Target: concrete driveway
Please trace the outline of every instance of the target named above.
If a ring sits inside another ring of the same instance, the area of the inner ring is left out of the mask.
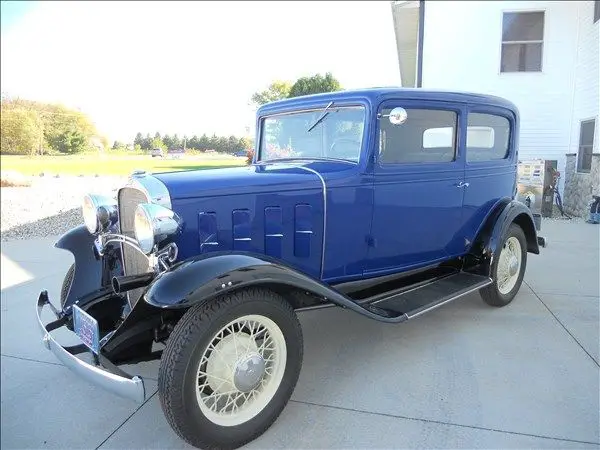
[[[337,308],[300,314],[305,338],[305,362],[291,401],[273,427],[247,447],[261,448],[600,448],[599,394],[599,319],[600,227],[578,222],[544,221],[543,233],[551,242],[540,256],[530,255],[525,283],[514,302],[503,309],[490,308],[475,294],[445,306],[419,318],[400,325],[383,325]],[[1,359],[1,448],[189,448],[171,430],[163,416],[156,392],[141,406],[114,396],[78,378],[62,365],[42,346],[33,307],[41,289],[47,289],[56,302],[63,276],[71,262],[71,255],[51,247],[55,239],[2,242]],[[159,362],[141,364],[127,369],[156,380]],[[65,335],[63,342],[69,343],[74,337]]]

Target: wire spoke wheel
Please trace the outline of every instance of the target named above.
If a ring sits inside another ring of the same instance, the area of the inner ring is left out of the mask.
[[[200,408],[205,416],[214,423],[223,426],[235,426],[248,421],[261,412],[274,396],[282,380],[286,365],[287,353],[284,335],[276,323],[267,317],[259,315],[246,315],[230,322],[219,330],[205,349],[198,366],[196,397]]]

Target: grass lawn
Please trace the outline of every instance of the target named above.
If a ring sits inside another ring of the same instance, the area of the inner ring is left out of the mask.
[[[187,156],[181,159],[153,158],[147,155],[134,156],[124,155],[109,155],[59,156],[34,156],[36,157],[6,155],[0,156],[0,167],[2,171],[16,171],[24,175],[38,175],[42,173],[49,175],[129,175],[135,170],[145,170],[151,172],[161,172],[205,169],[245,165],[245,158],[238,157],[203,155],[199,156]]]

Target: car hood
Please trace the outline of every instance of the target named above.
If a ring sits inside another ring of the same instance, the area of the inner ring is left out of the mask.
[[[309,189],[322,186],[320,176],[325,176],[329,173],[347,170],[353,166],[343,163],[281,163],[262,165],[187,171],[160,173],[152,174],[166,186],[172,200],[203,197],[269,192],[275,191],[279,192],[303,189]]]

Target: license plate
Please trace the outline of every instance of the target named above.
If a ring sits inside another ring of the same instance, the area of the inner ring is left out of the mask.
[[[73,306],[74,331],[86,346],[92,350],[95,354],[99,353],[100,342],[98,321],[74,304]]]

